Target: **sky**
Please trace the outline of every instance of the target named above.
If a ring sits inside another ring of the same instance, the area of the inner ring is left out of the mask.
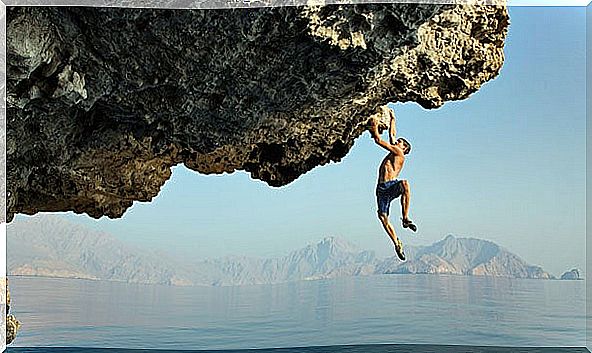
[[[467,100],[447,103],[438,110],[425,110],[415,103],[392,105],[398,118],[398,133],[411,141],[413,148],[400,177],[409,180],[412,189],[410,217],[419,227],[417,234],[400,228],[398,199],[391,205],[391,219],[404,244],[427,245],[444,238],[447,234],[491,240],[557,276],[574,267],[585,268],[585,126],[585,7],[509,7],[511,24],[505,48],[506,60],[499,76],[485,85]],[[200,175],[182,167],[175,167],[172,178],[164,185],[159,195],[150,203],[137,203],[120,219],[92,219],[84,215],[64,214],[67,219],[109,232],[124,242],[191,258],[210,258],[227,255],[242,255],[262,257],[282,256],[293,250],[318,241],[327,236],[340,236],[365,249],[375,250],[379,256],[394,256],[392,244],[377,219],[374,191],[378,165],[385,154],[365,132],[342,161],[317,168],[285,187],[273,188],[243,172],[221,175]]]

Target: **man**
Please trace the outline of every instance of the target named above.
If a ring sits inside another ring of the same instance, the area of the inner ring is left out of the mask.
[[[418,229],[408,217],[410,198],[410,188],[407,180],[397,180],[405,161],[405,157],[411,150],[411,145],[406,139],[402,138],[395,139],[396,133],[396,123],[394,113],[389,109],[390,120],[389,137],[389,142],[382,140],[378,130],[379,123],[375,117],[371,121],[370,132],[375,142],[389,152],[380,165],[378,181],[376,189],[376,193],[378,208],[378,217],[387,233],[394,244],[396,253],[401,260],[405,260],[405,256],[402,242],[398,238],[392,225],[389,221],[389,213],[390,203],[399,196],[401,197],[402,219],[402,224],[403,228],[408,228],[415,232]]]

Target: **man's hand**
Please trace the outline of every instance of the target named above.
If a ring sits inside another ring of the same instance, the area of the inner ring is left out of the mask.
[[[380,118],[376,117],[372,117],[369,121],[369,131],[371,131],[371,133],[374,129],[380,134],[385,130],[388,128],[388,127],[384,125]]]
[[[371,118],[369,122],[369,130],[373,138],[374,137],[379,135],[378,129],[379,123],[379,121],[375,118]]]

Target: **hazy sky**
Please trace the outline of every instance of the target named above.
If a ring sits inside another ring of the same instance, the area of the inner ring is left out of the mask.
[[[391,207],[391,218],[404,243],[419,245],[432,243],[451,233],[459,236],[489,239],[557,275],[574,266],[585,267],[585,8],[511,7],[511,26],[505,49],[506,61],[499,77],[484,86],[466,101],[447,103],[442,109],[427,111],[415,104],[395,105],[399,133],[411,141],[413,149],[401,176],[409,180],[412,188],[410,216],[420,228],[417,234],[400,230],[398,199]],[[126,242],[200,258],[234,254],[257,256],[278,256],[329,235],[341,236],[364,248],[376,250],[379,255],[393,255],[392,246],[377,220],[374,191],[378,164],[385,154],[365,132],[342,162],[317,168],[286,187],[272,188],[242,172],[220,176],[202,176],[179,166],[153,203],[137,203],[119,220],[102,219],[96,222],[88,217],[69,214],[67,218],[106,230]]]

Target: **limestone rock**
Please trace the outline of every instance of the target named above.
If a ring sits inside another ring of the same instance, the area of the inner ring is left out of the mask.
[[[20,323],[14,316],[15,315],[8,315],[6,319],[6,344],[10,344],[11,343],[15,340],[17,333],[20,328],[21,324]]]
[[[300,6],[213,10],[184,10],[58,7],[17,7],[7,9],[7,209],[9,221],[15,213],[34,214],[41,211],[72,211],[96,217],[120,217],[135,200],[151,201],[171,174],[171,167],[181,163],[200,173],[220,173],[244,170],[273,186],[285,185],[317,166],[340,161],[367,127],[368,118],[386,103],[414,101],[429,109],[441,106],[445,101],[464,99],[498,74],[503,62],[503,47],[509,21],[505,6],[390,4],[363,4],[314,7]]]
[[[13,342],[21,325],[14,315],[9,315],[10,305],[11,304],[10,295],[8,288],[8,280],[9,279],[5,278],[0,281],[1,297],[0,304],[5,305],[6,311],[2,310],[2,315],[6,315],[6,320],[5,341],[7,345]]]

